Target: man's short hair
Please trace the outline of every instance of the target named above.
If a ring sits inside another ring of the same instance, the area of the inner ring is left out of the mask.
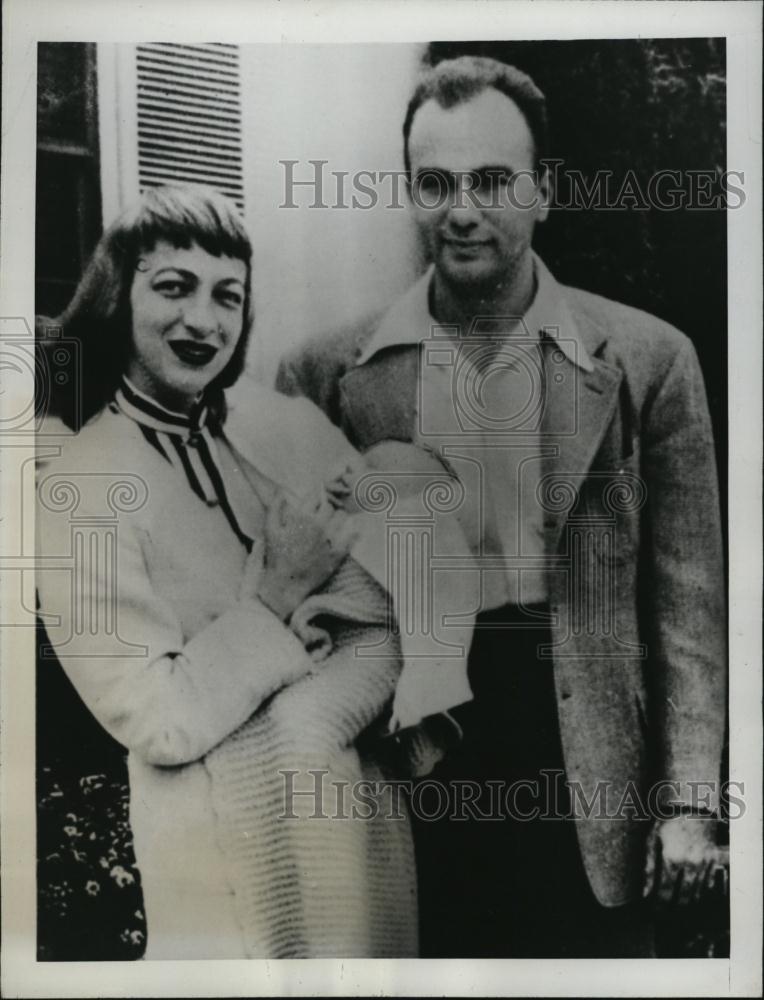
[[[548,131],[545,96],[530,77],[516,67],[488,57],[464,56],[455,59],[445,60],[426,71],[420,80],[410,100],[403,127],[405,172],[410,175],[409,137],[416,111],[428,100],[435,100],[444,110],[465,103],[491,88],[498,90],[514,102],[526,119],[534,141],[534,165],[537,170],[547,153]]]

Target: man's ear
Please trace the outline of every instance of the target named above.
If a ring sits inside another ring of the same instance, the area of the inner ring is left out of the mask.
[[[554,194],[552,173],[548,168],[546,164],[542,162],[538,167],[539,179],[537,185],[538,211],[537,222],[543,222],[547,220],[552,203]]]

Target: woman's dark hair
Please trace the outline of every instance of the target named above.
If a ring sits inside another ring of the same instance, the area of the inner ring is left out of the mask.
[[[462,56],[454,59],[444,60],[424,72],[410,100],[403,126],[405,172],[410,175],[409,137],[416,112],[427,100],[435,100],[444,110],[468,102],[490,88],[497,90],[513,101],[526,119],[534,141],[535,151],[535,169],[540,169],[542,159],[547,155],[548,129],[545,97],[530,77],[514,66],[484,56]]]
[[[209,254],[243,260],[247,266],[242,334],[227,366],[205,389],[205,400],[217,422],[225,420],[224,389],[235,382],[243,370],[253,319],[251,284],[252,244],[235,206],[224,195],[203,186],[165,186],[149,188],[105,231],[87,265],[70,304],[59,318],[51,322],[61,336],[76,343],[81,370],[68,379],[63,389],[51,384],[47,408],[76,430],[110,401],[128,362],[132,333],[130,294],[138,260],[162,241],[186,250],[196,243]]]

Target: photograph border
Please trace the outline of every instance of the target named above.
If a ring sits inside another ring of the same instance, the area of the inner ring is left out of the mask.
[[[361,5],[345,0],[260,0],[256,6],[241,0],[158,0],[150,5],[132,0],[70,0],[6,0],[3,6],[3,108],[0,337],[33,336],[36,98],[36,47],[38,41],[206,41],[287,44],[556,38],[725,37],[727,41],[727,168],[745,171],[746,206],[728,213],[729,382],[729,440],[730,776],[745,783],[746,814],[731,824],[731,955],[729,959],[639,960],[349,960],[141,962],[40,962],[36,960],[34,724],[34,629],[1,629],[2,695],[0,701],[2,824],[2,995],[10,997],[351,995],[620,996],[755,996],[760,994],[762,807],[761,642],[761,319],[762,315],[761,134],[761,4],[740,2],[595,2],[471,0],[372,0]],[[28,488],[34,440],[5,430],[0,420],[0,503],[3,558],[12,558],[23,536],[24,551],[34,551],[34,504]],[[32,372],[3,373],[0,405],[9,413],[31,394]],[[18,583],[17,574],[4,574],[0,608]],[[25,598],[34,600],[33,574],[25,573]]]

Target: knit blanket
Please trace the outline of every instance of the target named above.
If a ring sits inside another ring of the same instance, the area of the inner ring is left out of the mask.
[[[413,847],[405,799],[389,781],[401,775],[390,751],[402,745],[374,731],[392,698],[401,669],[400,647],[387,628],[390,595],[354,560],[347,558],[325,587],[296,611],[291,623],[315,661],[312,672],[274,696],[237,731],[206,756],[220,845],[225,858],[247,956],[254,958],[365,957],[416,957],[418,948],[416,882]],[[440,753],[423,728],[403,741],[414,769],[432,765]]]

